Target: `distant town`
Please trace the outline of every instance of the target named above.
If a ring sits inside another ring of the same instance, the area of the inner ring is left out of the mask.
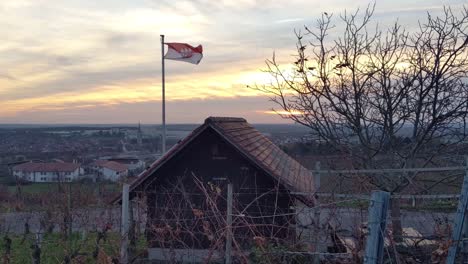
[[[94,182],[98,181],[117,182],[136,176],[161,156],[161,127],[154,125],[143,125],[138,123],[133,125],[69,125],[65,126],[41,125],[0,125],[0,183],[7,185],[14,185],[19,181],[25,184],[33,183],[83,181]],[[298,143],[305,143],[313,141],[306,128],[296,125],[279,125],[262,124],[255,126],[279,146],[289,146]],[[167,131],[167,144],[169,148],[191,133],[197,124],[181,124],[179,125],[169,125]]]

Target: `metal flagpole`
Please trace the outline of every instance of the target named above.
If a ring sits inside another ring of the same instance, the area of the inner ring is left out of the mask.
[[[161,53],[162,59],[161,57],[162,63],[162,124],[163,128],[162,135],[162,154],[165,154],[166,150],[166,130],[165,109],[165,61],[164,57],[165,53],[164,44],[164,35],[160,35],[161,39]]]

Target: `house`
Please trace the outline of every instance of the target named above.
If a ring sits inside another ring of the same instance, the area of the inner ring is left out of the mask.
[[[17,178],[25,181],[34,182],[68,182],[73,181],[78,179],[81,174],[84,174],[80,164],[76,163],[56,162],[51,163],[41,162],[37,163],[33,162],[28,162],[17,165],[12,168],[13,176]]]
[[[105,180],[113,181],[117,181],[124,177],[128,177],[128,167],[125,165],[114,161],[104,160],[97,160],[93,162],[91,167],[91,171],[96,174],[98,178]]]
[[[113,157],[108,159],[108,161],[113,161],[122,164],[124,164],[128,169],[129,176],[137,175],[140,172],[145,168],[145,162],[141,160],[136,157]]]
[[[146,233],[150,258],[155,259],[166,260],[164,250],[169,249],[177,255],[177,249],[206,250],[216,245],[216,235],[227,227],[223,225],[226,214],[226,192],[228,184],[232,184],[235,203],[233,214],[240,216],[242,221],[249,221],[242,224],[236,220],[233,235],[242,246],[250,249],[256,238],[265,237],[283,240],[295,239],[296,235],[294,226],[295,210],[294,205],[299,204],[313,205],[314,181],[310,172],[293,159],[242,118],[218,117],[208,117],[205,122],[172,148],[139,176],[130,186],[130,198],[140,197],[146,199],[147,211]],[[121,199],[117,198],[113,202],[117,202]],[[180,253],[181,258],[186,253]]]

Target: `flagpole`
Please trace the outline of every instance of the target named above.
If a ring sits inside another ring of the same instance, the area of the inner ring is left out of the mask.
[[[162,125],[163,129],[162,134],[162,154],[165,154],[166,150],[166,127],[165,106],[165,61],[164,57],[165,53],[164,48],[164,35],[160,35],[161,39],[161,53],[162,59],[161,57],[162,65]]]

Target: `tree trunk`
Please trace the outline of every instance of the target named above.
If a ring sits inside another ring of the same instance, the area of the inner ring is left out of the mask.
[[[397,198],[392,198],[391,201],[391,214],[390,212],[393,234],[393,238],[395,242],[401,242],[402,240],[402,230],[401,217],[400,204],[400,200]]]

